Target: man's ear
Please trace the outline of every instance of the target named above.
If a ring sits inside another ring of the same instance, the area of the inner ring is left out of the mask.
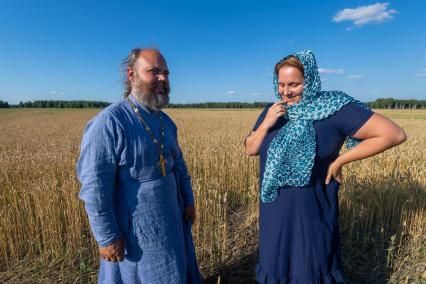
[[[134,73],[135,75],[134,70],[133,68],[128,68],[127,71],[127,76],[128,80],[132,81],[134,78]]]

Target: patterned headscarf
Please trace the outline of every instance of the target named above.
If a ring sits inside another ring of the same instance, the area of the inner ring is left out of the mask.
[[[340,91],[321,91],[321,82],[314,54],[309,50],[304,50],[291,55],[287,56],[280,60],[280,63],[293,56],[300,60],[304,68],[304,88],[301,100],[298,103],[288,106],[287,113],[285,117],[288,121],[279,131],[272,141],[267,152],[267,157],[261,189],[261,201],[267,203],[272,202],[278,195],[278,189],[284,185],[298,187],[307,185],[310,181],[316,150],[315,130],[313,122],[319,120],[329,117],[349,103],[354,102],[365,106],[360,102]],[[275,72],[273,80],[275,93],[278,99],[282,99],[278,92],[278,78]],[[348,148],[354,147],[360,140],[350,138],[345,145]]]

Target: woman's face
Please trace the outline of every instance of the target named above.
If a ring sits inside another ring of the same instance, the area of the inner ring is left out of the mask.
[[[282,99],[287,102],[288,105],[291,105],[297,103],[301,100],[301,96],[303,92],[303,83],[304,79],[303,75],[300,70],[294,67],[285,65],[279,70],[278,77],[278,92]]]

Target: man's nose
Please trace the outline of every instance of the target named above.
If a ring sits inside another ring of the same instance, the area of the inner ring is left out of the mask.
[[[163,81],[167,80],[167,76],[164,74],[159,74],[158,73],[157,78],[159,81]]]

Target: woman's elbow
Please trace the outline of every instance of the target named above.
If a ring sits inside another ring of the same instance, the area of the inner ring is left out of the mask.
[[[405,131],[401,128],[399,128],[393,136],[392,142],[393,146],[395,146],[399,145],[403,143],[407,140],[407,136]]]
[[[399,135],[399,144],[400,144],[404,143],[407,139],[407,135],[405,131],[401,128]]]
[[[246,156],[250,157],[252,156],[256,156],[258,154],[255,150],[252,143],[251,142],[253,141],[246,141],[250,139],[249,138],[248,136],[244,141],[244,146],[245,148],[244,152]]]
[[[245,150],[245,152],[246,156],[250,157],[252,156],[256,156],[258,153],[246,147]]]
[[[245,142],[245,151],[244,151],[246,155],[247,156],[249,157],[258,155],[258,151],[255,150],[257,149],[254,149],[253,145],[247,145]]]

